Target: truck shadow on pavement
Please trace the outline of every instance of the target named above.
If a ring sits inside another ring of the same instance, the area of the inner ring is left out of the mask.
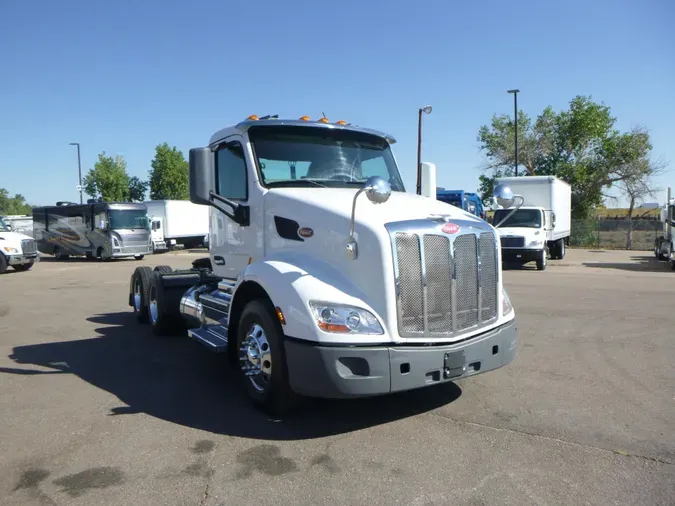
[[[234,372],[223,355],[214,355],[186,337],[158,338],[152,335],[149,326],[138,326],[131,311],[91,317],[88,321],[104,325],[96,329],[99,336],[86,339],[15,347],[10,357],[15,363],[39,366],[47,369],[0,368],[0,373],[26,375],[47,375],[73,374],[92,385],[116,396],[122,402],[117,406],[112,406],[107,416],[130,416],[141,413],[184,426],[229,436],[270,440],[296,440],[317,438],[354,431],[417,415],[451,403],[461,395],[461,388],[454,383],[376,398],[347,400],[304,399],[290,417],[273,421],[252,406],[237,383]]]
[[[671,270],[668,262],[655,260],[657,258],[646,256],[630,256],[630,262],[584,262],[582,266],[596,268],[614,269],[638,272],[662,272]]]

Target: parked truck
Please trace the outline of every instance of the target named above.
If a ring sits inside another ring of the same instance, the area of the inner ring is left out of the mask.
[[[658,260],[667,260],[674,271],[675,269],[675,242],[673,237],[672,228],[675,224],[675,199],[671,198],[671,188],[667,188],[667,195],[665,204],[660,208],[660,220],[663,225],[663,235],[656,238],[654,245],[654,254]]]
[[[495,183],[508,186],[515,196],[527,204],[518,207],[515,211],[507,209],[496,209],[492,222],[500,233],[502,258],[506,262],[523,264],[534,261],[538,270],[545,270],[548,259],[564,259],[565,249],[568,244],[571,231],[571,188],[569,184],[553,176],[525,176],[517,177],[498,178]]]
[[[383,132],[327,120],[285,120],[253,117],[213,134],[208,146],[189,150],[190,201],[210,208],[210,257],[193,261],[192,268],[173,270],[167,266],[138,266],[131,276],[128,302],[140,322],[148,322],[156,336],[181,330],[211,351],[226,354],[236,371],[253,404],[275,415],[288,410],[300,396],[338,398],[379,395],[437,385],[497,369],[510,363],[516,355],[517,333],[514,311],[503,284],[498,234],[490,224],[435,199],[435,186],[423,181],[423,188],[434,188],[421,196],[406,192],[391,149],[396,140]]]
[[[55,206],[33,207],[33,221],[34,237],[37,241],[38,250],[42,253],[52,255],[58,260],[64,260],[71,256],[83,256],[105,260],[116,258],[133,257],[139,260],[152,252],[146,205],[139,203],[112,203],[91,199],[85,205],[64,201],[57,202]]]
[[[151,226],[151,232],[153,247],[153,251],[169,250],[177,247],[192,248],[203,246],[209,231],[209,210],[207,206],[195,204],[187,200],[154,200],[145,202]]]
[[[485,219],[485,215],[482,200],[478,194],[461,190],[446,190],[443,188],[438,188],[436,195],[437,200],[453,205],[462,209],[482,219]]]
[[[25,234],[12,230],[8,224],[0,217],[0,274],[6,272],[10,266],[17,271],[27,271],[31,269],[35,262],[39,262],[39,254],[36,245],[36,241],[31,237]]]

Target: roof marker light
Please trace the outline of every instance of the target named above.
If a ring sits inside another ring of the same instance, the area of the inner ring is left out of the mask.
[[[305,115],[305,116],[300,117],[299,119],[303,121],[310,121],[310,117]]]
[[[347,124],[345,120],[340,120],[336,122],[336,124],[341,125],[345,125]]]
[[[254,115],[250,115],[247,119],[247,120],[254,121],[259,119],[257,115],[253,114]]]
[[[323,117],[317,121],[324,123],[329,123],[329,122],[328,118],[324,117]]]

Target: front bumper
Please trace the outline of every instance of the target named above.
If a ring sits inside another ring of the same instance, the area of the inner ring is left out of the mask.
[[[439,346],[372,346],[364,347],[350,346],[322,346],[297,340],[285,340],[285,348],[290,386],[298,394],[315,397],[340,398],[374,396],[431,386],[490,371],[507,365],[515,359],[517,344],[517,323],[513,320],[503,325],[461,343]]]
[[[113,247],[112,252],[112,257],[114,258],[131,257],[139,255],[148,255],[152,254],[152,250],[150,246],[143,247],[132,246],[128,247]]]
[[[39,253],[34,253],[25,255],[21,254],[9,255],[7,258],[9,266],[28,264],[32,263],[39,262]]]
[[[502,248],[501,251],[503,261],[513,261],[528,262],[538,260],[542,256],[543,247],[539,249],[511,248]]]

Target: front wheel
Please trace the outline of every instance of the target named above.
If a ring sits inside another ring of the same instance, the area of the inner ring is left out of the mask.
[[[0,253],[0,274],[4,273],[7,269],[8,267],[8,262],[4,254]]]
[[[142,260],[144,257],[144,255],[140,254],[142,255],[136,255],[133,257],[137,260]]]
[[[15,265],[13,266],[16,271],[21,271],[21,272],[30,270],[33,266],[33,262],[29,262],[31,263],[21,264]]]
[[[249,396],[258,408],[273,416],[282,415],[290,410],[295,403],[296,397],[290,388],[283,344],[283,331],[269,302],[263,299],[250,301],[243,309],[237,331],[237,353],[239,372]]]
[[[541,255],[539,259],[536,260],[536,264],[537,270],[541,271],[546,269],[547,265],[547,250],[545,249],[541,251]]]

